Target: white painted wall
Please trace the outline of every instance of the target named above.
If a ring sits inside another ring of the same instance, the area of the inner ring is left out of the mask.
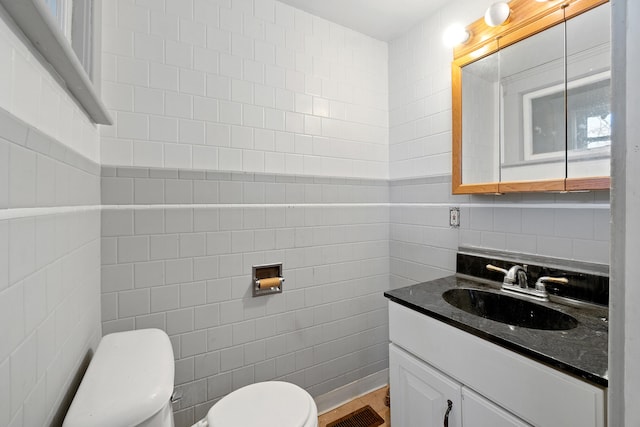
[[[639,133],[638,125],[640,82],[637,77],[640,72],[640,56],[635,42],[640,36],[640,5],[636,1],[614,0],[612,4],[613,34],[613,44],[618,47],[613,54],[614,112],[624,119],[614,121],[614,144],[612,148],[612,173],[613,179],[612,202],[612,274],[611,278],[609,364],[610,379],[609,396],[609,426],[636,426],[640,417],[640,409],[637,404],[640,394],[640,370],[638,363],[640,352],[640,334],[636,326],[640,320],[640,314],[637,309],[640,293],[636,284],[639,273],[638,256],[640,252],[638,217],[640,210],[639,184],[640,180],[640,151],[634,137]]]
[[[334,176],[386,178],[388,153],[387,120],[387,44],[272,0],[227,0],[212,2],[201,0],[169,0],[162,2],[104,1],[103,50],[104,99],[117,124],[102,131],[103,164]]]
[[[98,127],[91,121],[72,96],[67,91],[63,83],[48,70],[52,69],[32,47],[4,9],[0,6],[0,79],[0,107],[27,123],[95,162],[99,162],[99,138]]]

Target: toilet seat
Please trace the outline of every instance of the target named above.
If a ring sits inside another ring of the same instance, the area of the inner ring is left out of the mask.
[[[207,415],[207,420],[209,427],[233,427],[244,426],[249,427],[253,426],[268,427],[317,427],[317,409],[315,403],[309,394],[301,388],[291,383],[275,381],[257,383],[246,386],[231,393],[223,398],[210,409]]]

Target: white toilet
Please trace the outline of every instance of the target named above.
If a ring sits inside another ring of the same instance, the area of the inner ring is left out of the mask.
[[[174,362],[172,346],[166,333],[156,328],[109,334],[103,338],[89,366],[63,423],[63,427],[174,427],[171,401],[174,383]],[[205,418],[197,423],[197,427],[317,427],[317,408],[312,398],[305,390],[291,383],[271,381],[246,386],[227,395],[212,407]]]

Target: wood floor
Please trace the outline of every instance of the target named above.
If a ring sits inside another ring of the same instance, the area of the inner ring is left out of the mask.
[[[353,400],[333,410],[319,416],[319,420],[318,427],[326,427],[327,424],[340,418],[349,413],[367,405],[369,405],[386,421],[381,427],[390,427],[390,409],[385,404],[385,399],[388,387],[386,386]]]

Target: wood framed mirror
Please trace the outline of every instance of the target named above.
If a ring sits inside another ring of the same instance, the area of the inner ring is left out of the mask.
[[[500,27],[489,27],[482,18],[466,28],[470,35],[467,42],[454,48],[454,60],[452,64],[452,194],[595,190],[609,189],[611,133],[610,8],[607,0],[573,0],[538,2],[534,0],[513,0],[508,3],[511,10],[508,20]]]

